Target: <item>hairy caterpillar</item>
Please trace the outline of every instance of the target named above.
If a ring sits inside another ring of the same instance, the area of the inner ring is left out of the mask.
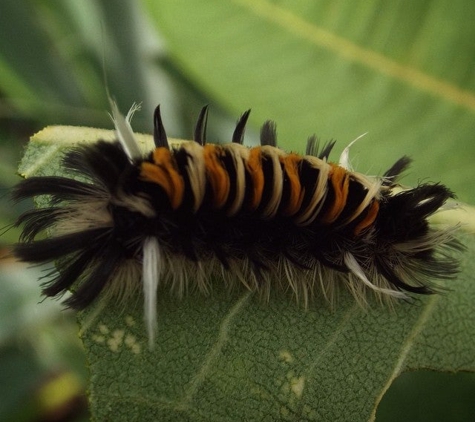
[[[154,116],[154,149],[144,155],[137,143],[129,122],[134,109],[124,118],[113,103],[113,116],[118,140],[77,146],[63,156],[62,167],[67,176],[32,177],[19,183],[12,194],[15,200],[48,195],[48,206],[25,212],[14,224],[24,226],[19,242],[14,247],[15,257],[31,263],[57,262],[58,274],[43,284],[43,294],[56,297],[73,287],[73,295],[64,302],[74,309],[85,309],[101,294],[126,295],[142,285],[145,301],[145,319],[152,344],[156,327],[157,287],[164,283],[179,294],[192,289],[207,292],[210,288],[210,280],[217,277],[230,286],[241,283],[245,288],[267,295],[273,287],[290,288],[298,300],[306,305],[312,296],[320,294],[330,299],[337,286],[346,285],[357,301],[364,301],[367,292],[372,291],[379,297],[405,298],[407,293],[428,294],[436,290],[432,280],[454,278],[459,262],[448,252],[462,247],[454,237],[454,228],[437,229],[430,226],[426,219],[440,209],[454,194],[442,184],[422,184],[410,190],[396,192],[398,178],[411,162],[407,157],[400,158],[381,178],[370,177],[350,170],[347,147],[338,164],[327,162],[334,141],[319,149],[315,136],[309,139],[305,156],[277,149],[275,125],[268,120],[261,129],[261,145],[253,148],[242,146],[249,110],[238,121],[229,145],[206,144],[207,107],[203,108],[197,122],[193,141],[169,145],[158,106]],[[46,239],[36,239],[44,230],[50,234]]]

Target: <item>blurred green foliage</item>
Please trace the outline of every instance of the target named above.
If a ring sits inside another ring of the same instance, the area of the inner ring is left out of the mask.
[[[450,184],[464,201],[475,201],[474,181],[475,85],[475,5],[470,1],[382,2],[284,1],[197,1],[65,0],[57,3],[46,0],[2,0],[0,23],[0,226],[5,228],[26,205],[13,206],[8,201],[8,188],[15,183],[16,166],[27,138],[45,125],[56,124],[109,127],[107,88],[125,112],[133,102],[143,103],[143,112],[136,115],[134,129],[147,132],[151,131],[151,112],[157,103],[162,103],[167,130],[175,137],[189,137],[196,112],[204,102],[212,105],[209,139],[224,140],[239,113],[252,106],[250,138],[254,138],[258,125],[268,118],[277,119],[285,147],[302,151],[305,137],[317,131],[325,140],[337,136],[340,147],[365,131],[371,132],[356,148],[358,170],[379,173],[402,154],[411,154],[417,163],[407,180],[411,184],[428,177]],[[48,382],[73,372],[80,387],[79,404],[87,382],[85,360],[76,336],[74,316],[48,301],[39,304],[38,272],[4,260],[0,268],[0,420],[25,421],[48,420],[37,399]],[[448,375],[404,374],[382,402],[380,420],[433,420],[462,421],[475,419],[475,381],[472,375]],[[0,241],[4,247],[15,240],[19,233],[12,228],[1,235]],[[420,413],[420,403],[431,397],[431,407]],[[82,417],[81,408],[72,406],[71,418]],[[366,52],[377,54],[376,58],[366,58]],[[381,57],[391,60],[388,64],[378,62]],[[391,63],[401,66],[391,73]],[[351,44],[339,44],[340,38]]]

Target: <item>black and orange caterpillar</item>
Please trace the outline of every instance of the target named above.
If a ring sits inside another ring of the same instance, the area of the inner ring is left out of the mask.
[[[66,154],[62,163],[65,177],[34,177],[20,182],[12,194],[16,200],[43,195],[49,195],[49,206],[25,212],[15,224],[23,226],[23,233],[13,252],[20,260],[37,263],[57,261],[58,274],[44,284],[44,295],[57,297],[74,285],[72,296],[66,300],[66,305],[78,309],[87,308],[102,292],[128,294],[137,286],[144,286],[145,312],[149,333],[152,339],[156,322],[157,285],[166,283],[180,295],[191,288],[206,292],[217,277],[229,285],[240,283],[250,290],[268,294],[273,287],[290,288],[298,299],[306,304],[311,296],[321,294],[331,300],[335,287],[345,285],[359,302],[369,290],[381,297],[406,297],[405,292],[426,294],[434,291],[433,280],[453,278],[459,265],[447,251],[462,248],[454,237],[454,229],[437,230],[428,224],[427,218],[439,210],[454,194],[442,184],[423,184],[396,194],[397,178],[411,162],[407,157],[400,158],[380,179],[351,171],[345,152],[339,164],[327,162],[334,142],[319,148],[315,136],[309,139],[305,155],[284,152],[277,147],[275,125],[267,121],[261,129],[261,145],[250,148],[242,145],[249,110],[240,117],[229,145],[206,144],[207,108],[203,108],[197,122],[193,141],[169,144],[157,106],[154,118],[154,149],[143,154],[130,127],[130,115],[124,118],[113,104],[113,115],[118,140],[77,146]],[[47,239],[36,240],[37,234],[46,230],[51,234]]]

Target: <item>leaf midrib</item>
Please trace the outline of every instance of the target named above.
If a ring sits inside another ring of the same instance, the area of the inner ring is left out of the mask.
[[[272,23],[306,41],[319,47],[330,51],[350,61],[361,65],[379,73],[409,85],[418,90],[426,92],[433,96],[465,108],[475,113],[475,93],[465,90],[453,84],[432,76],[406,64],[402,64],[372,50],[360,46],[321,27],[307,21],[288,10],[266,0],[232,0],[237,4],[245,8],[251,13],[260,17]]]

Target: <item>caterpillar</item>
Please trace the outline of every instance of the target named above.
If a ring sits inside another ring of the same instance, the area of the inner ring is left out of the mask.
[[[372,291],[379,299],[406,298],[413,294],[429,294],[439,290],[432,280],[452,279],[458,271],[458,262],[450,251],[463,248],[454,236],[455,228],[438,229],[429,225],[428,217],[441,209],[454,194],[441,183],[425,183],[408,190],[398,191],[398,178],[412,161],[405,155],[380,177],[370,177],[350,169],[347,147],[338,163],[328,162],[334,140],[320,147],[315,136],[309,138],[305,155],[284,152],[276,145],[276,125],[269,120],[261,127],[260,146],[250,148],[243,145],[244,133],[250,110],[243,113],[236,125],[230,143],[221,145],[206,143],[207,107],[202,109],[197,121],[193,140],[175,144],[168,141],[158,106],[154,115],[154,148],[144,154],[139,146],[130,123],[134,108],[124,117],[113,102],[112,112],[117,138],[114,142],[99,141],[74,147],[62,159],[63,176],[32,177],[22,181],[14,188],[13,197],[15,201],[47,195],[48,205],[27,211],[14,224],[23,227],[20,238],[12,251],[18,259],[32,263],[56,262],[58,273],[43,284],[43,295],[56,297],[73,288],[65,305],[78,310],[87,308],[100,296],[126,296],[138,288],[143,288],[145,318],[149,339],[153,344],[157,321],[157,288],[163,284],[181,296],[190,290],[209,292],[213,279],[220,279],[228,286],[242,285],[267,297],[273,288],[290,289],[298,300],[306,305],[312,297],[320,295],[331,301],[336,289],[346,286],[358,302],[365,302],[367,293]],[[38,238],[44,231],[47,238]]]

